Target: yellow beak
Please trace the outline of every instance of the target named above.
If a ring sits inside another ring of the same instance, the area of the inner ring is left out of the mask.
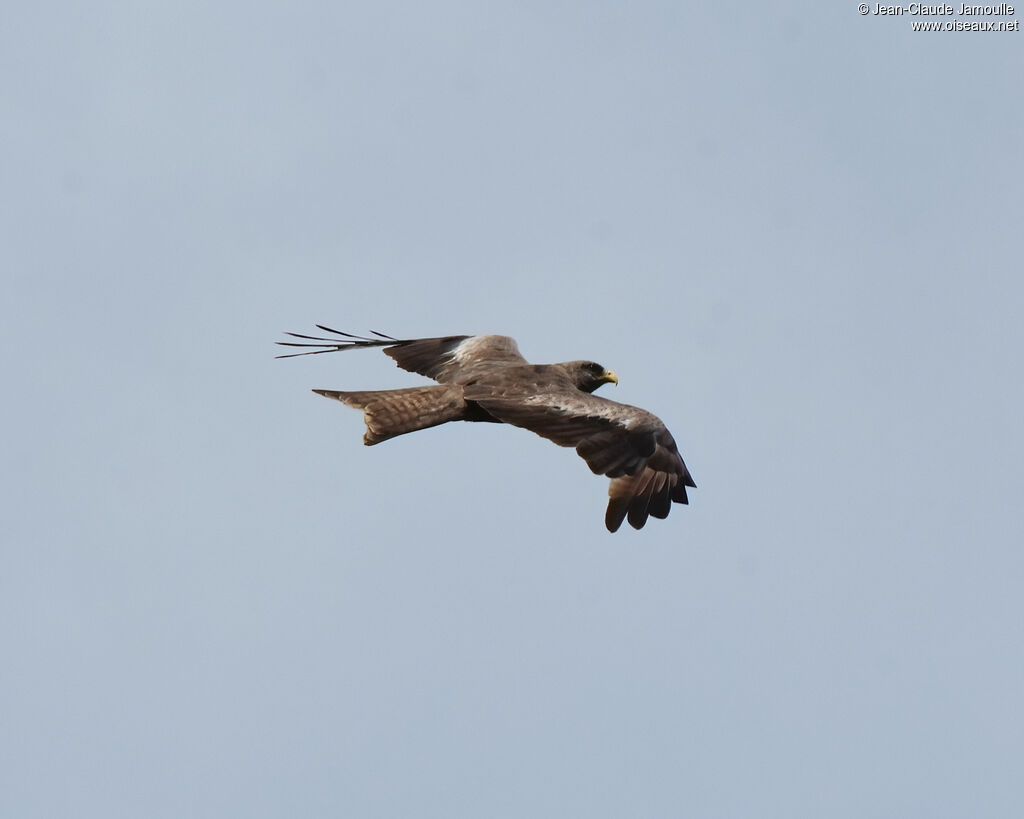
[[[618,387],[619,381],[617,376],[614,371],[609,370],[605,370],[603,374],[603,381],[613,383]]]

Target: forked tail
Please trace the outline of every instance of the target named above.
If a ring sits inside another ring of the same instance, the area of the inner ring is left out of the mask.
[[[439,425],[450,421],[463,420],[467,409],[462,386],[439,385],[380,391],[355,391],[313,390],[322,396],[335,399],[347,405],[364,411],[364,418],[367,428],[364,438],[365,445],[373,445],[403,434]]]

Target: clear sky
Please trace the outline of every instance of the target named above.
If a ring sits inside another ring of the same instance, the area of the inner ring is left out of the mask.
[[[1024,618],[1021,221],[1024,214],[1024,32],[912,32],[913,16],[859,15],[856,4],[504,3],[184,2],[10,4],[0,28],[0,234],[4,330],[0,623],[0,814],[6,817],[901,817],[1009,817],[1024,811]],[[364,448],[360,414],[309,392],[422,384],[377,351],[276,361],[273,341],[317,323],[402,336],[508,333],[536,363],[588,357],[616,370],[622,384],[601,394],[655,411],[674,433],[699,487],[668,519],[610,535],[602,526],[607,487],[572,453],[510,426],[455,424]]]

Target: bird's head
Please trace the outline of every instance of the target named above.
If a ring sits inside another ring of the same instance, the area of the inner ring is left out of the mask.
[[[618,377],[614,372],[592,361],[573,361],[564,365],[577,388],[586,393],[591,393],[604,384],[609,383],[618,384]]]

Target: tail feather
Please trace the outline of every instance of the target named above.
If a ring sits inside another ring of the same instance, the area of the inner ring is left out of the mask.
[[[391,390],[350,392],[327,390],[314,390],[317,394],[340,401],[347,405],[364,411],[364,418],[367,428],[364,438],[365,445],[373,445],[400,435],[452,421],[464,419],[467,410],[462,386],[438,385]]]

